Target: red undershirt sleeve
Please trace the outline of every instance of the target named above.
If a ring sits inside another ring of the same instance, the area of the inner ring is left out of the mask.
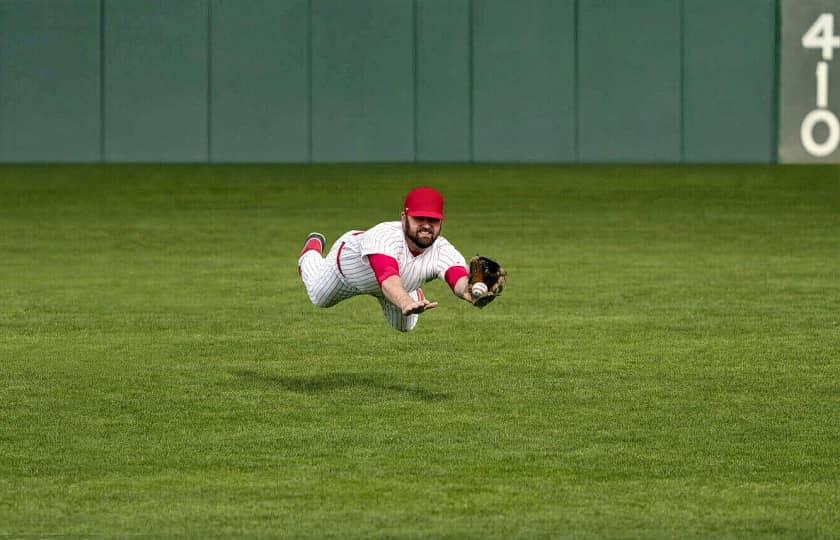
[[[378,283],[380,286],[385,279],[394,275],[399,275],[398,263],[394,258],[387,255],[377,253],[368,255],[368,262],[373,270]]]
[[[457,282],[463,277],[469,275],[468,271],[465,267],[461,266],[452,266],[446,270],[445,275],[445,279],[448,284],[453,291]]]

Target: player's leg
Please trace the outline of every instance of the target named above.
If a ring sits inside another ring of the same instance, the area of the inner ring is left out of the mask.
[[[419,314],[414,314],[406,316],[402,314],[401,310],[396,306],[386,299],[378,297],[384,317],[393,328],[403,332],[407,332],[413,329],[416,325],[419,319]],[[422,289],[419,288],[408,293],[415,301],[424,298]]]
[[[337,247],[340,241],[333,246],[326,258],[322,256],[325,244],[323,235],[316,233],[311,233],[307,238],[298,260],[298,270],[309,297],[313,304],[320,307],[330,307],[347,298],[352,296],[356,293],[345,285],[337,269],[336,263]]]

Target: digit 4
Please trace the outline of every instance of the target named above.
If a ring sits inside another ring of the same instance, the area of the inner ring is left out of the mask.
[[[822,58],[825,60],[833,60],[833,48],[840,48],[840,36],[833,35],[834,25],[834,15],[831,13],[824,13],[819,15],[817,19],[805,33],[802,37],[802,44],[804,48],[822,49]]]

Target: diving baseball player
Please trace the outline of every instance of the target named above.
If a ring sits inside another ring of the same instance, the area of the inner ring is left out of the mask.
[[[345,233],[333,244],[328,254],[324,258],[325,238],[319,233],[312,233],[307,237],[298,260],[298,271],[312,303],[319,307],[330,307],[348,298],[359,295],[371,295],[378,299],[386,319],[393,328],[405,332],[415,327],[422,312],[436,308],[438,304],[425,298],[421,285],[436,278],[445,280],[456,297],[471,303],[475,301],[469,286],[469,273],[465,259],[441,234],[442,222],[444,218],[444,197],[437,191],[428,187],[419,187],[409,192],[404,201],[400,221],[384,222],[364,231],[356,230]]]

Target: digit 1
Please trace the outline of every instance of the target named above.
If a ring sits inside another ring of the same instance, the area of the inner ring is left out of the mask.
[[[818,108],[822,108],[824,109],[828,107],[828,66],[826,61],[820,61],[817,66],[816,72],[817,84],[817,91],[816,104]]]

